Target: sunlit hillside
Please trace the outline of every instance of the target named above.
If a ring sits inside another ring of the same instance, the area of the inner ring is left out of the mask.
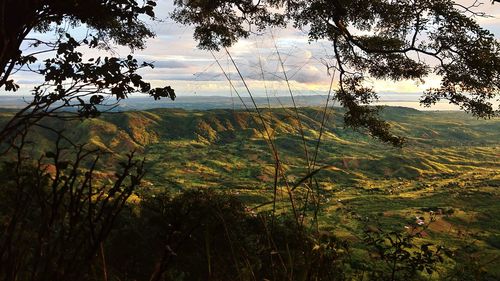
[[[431,224],[424,239],[445,244],[451,247],[472,242],[486,261],[500,254],[500,221],[498,216],[500,193],[500,120],[478,120],[459,112],[425,112],[404,108],[386,108],[382,115],[391,122],[394,132],[407,138],[404,148],[395,148],[377,141],[362,132],[356,132],[343,127],[342,112],[332,108],[318,144],[323,108],[303,108],[299,111],[302,123],[298,123],[289,109],[263,110],[263,120],[286,171],[287,182],[292,185],[298,182],[312,170],[322,168],[316,176],[316,187],[321,199],[320,219],[321,227],[356,243],[365,228],[381,225],[386,229],[400,230],[414,222],[416,216],[430,219],[430,212],[438,215],[437,220]],[[85,143],[111,153],[104,156],[112,162],[119,161],[125,151],[137,150],[147,161],[147,174],[143,185],[152,192],[165,189],[173,192],[194,188],[215,189],[236,195],[256,211],[269,210],[274,190],[274,159],[261,121],[255,112],[224,110],[192,111],[168,109],[159,109],[138,112],[112,113],[66,126],[67,134],[76,142]],[[286,212],[290,207],[284,188],[286,180],[278,179],[278,211]],[[49,149],[53,136],[45,130],[43,134],[34,133],[39,150]],[[310,162],[316,157],[315,165],[308,170],[303,141],[300,135],[300,124],[303,130]],[[63,129],[58,122],[51,120],[53,127]],[[298,196],[308,196],[305,187]],[[488,265],[490,271],[499,273],[495,268]],[[99,168],[107,172],[105,165]]]

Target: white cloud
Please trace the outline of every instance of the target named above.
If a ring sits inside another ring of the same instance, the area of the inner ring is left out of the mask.
[[[301,93],[312,92],[319,92],[323,93],[328,90],[331,77],[328,75],[325,63],[330,63],[333,52],[330,42],[322,41],[309,43],[306,33],[302,31],[290,28],[267,32],[262,36],[253,36],[248,39],[242,40],[229,50],[242,74],[248,81],[254,92],[261,95],[267,92],[287,93],[287,87],[275,47],[277,46],[284,64],[285,69],[293,89]],[[179,94],[186,95],[196,94],[227,95],[231,92],[225,77],[209,52],[197,49],[197,43],[192,37],[193,31],[192,27],[179,25],[167,18],[173,7],[171,1],[158,1],[157,16],[164,21],[148,23],[156,31],[157,37],[149,40],[145,50],[136,51],[134,55],[139,59],[150,62],[155,62],[155,69],[140,71],[145,79],[149,79],[155,86],[170,85],[176,89]],[[372,84],[377,91],[414,93],[422,91],[425,87],[435,85],[439,81],[438,77],[429,77],[427,85],[418,85],[411,81],[394,83],[389,81],[377,81]],[[493,5],[489,4],[489,0],[483,0],[487,3],[478,8],[494,16],[490,18],[483,18],[477,19],[481,24],[494,31],[496,35],[500,37],[500,4]],[[228,57],[223,51],[216,54],[224,69],[236,83],[241,92],[245,92],[236,71]],[[19,73],[14,77],[27,87],[31,87],[37,80],[36,76]],[[114,50],[118,55],[125,56],[131,51],[127,48],[119,47]],[[472,0],[458,1],[465,5],[472,3]],[[88,56],[98,54],[89,51]]]

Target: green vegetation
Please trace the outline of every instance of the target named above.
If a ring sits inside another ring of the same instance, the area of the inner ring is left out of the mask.
[[[363,133],[342,128],[343,112],[339,109],[332,109],[319,148],[316,167],[330,166],[316,174],[320,204],[318,216],[319,228],[347,241],[359,249],[363,249],[366,230],[378,229],[396,233],[408,231],[418,217],[429,223],[417,245],[432,243],[454,250],[467,249],[462,256],[456,255],[441,266],[467,271],[466,264],[476,261],[476,269],[498,277],[500,273],[494,265],[499,257],[500,213],[500,171],[500,122],[496,120],[479,120],[457,112],[422,112],[405,108],[385,108],[382,116],[392,124],[396,133],[407,137],[407,145],[401,149],[381,144]],[[104,170],[117,160],[120,151],[137,150],[145,157],[147,172],[139,193],[152,195],[168,192],[174,195],[181,191],[203,189],[217,190],[240,199],[249,208],[258,207],[255,212],[271,212],[272,206],[268,202],[273,199],[274,161],[269,148],[253,118],[254,113],[226,110],[195,111],[158,109],[149,111],[105,114],[100,118],[64,125],[73,126],[71,138],[81,143],[89,143],[111,153],[100,169]],[[273,109],[263,111],[265,121],[271,130],[289,182],[297,182],[308,173],[300,136],[288,109]],[[300,113],[308,147],[311,155],[315,148],[321,124],[321,109],[301,108]],[[284,215],[290,212],[290,202],[285,191],[284,182],[280,178],[277,193],[277,211]],[[40,151],[50,146],[50,135],[35,134]],[[314,205],[304,205],[307,224],[314,223]],[[296,195],[300,200],[307,196],[307,190],[298,188]],[[52,123],[51,127],[63,129],[61,123]],[[368,255],[358,251],[358,259]]]
[[[303,0],[221,0],[173,1],[172,20],[192,26],[200,48],[214,51],[224,49],[241,80],[245,79],[227,48],[256,30],[292,25],[306,33],[310,40],[327,40],[332,47],[324,62],[333,78],[329,94],[345,109],[332,113],[325,124],[321,109],[297,109],[284,62],[275,41],[276,54],[295,108],[259,111],[252,97],[256,112],[156,110],[99,116],[102,110],[138,91],[157,99],[177,97],[172,87],[154,88],[137,72],[153,64],[138,62],[132,55],[91,57],[92,50],[111,51],[117,45],[141,50],[154,33],[147,19],[155,21],[156,1],[6,0],[0,7],[2,18],[0,45],[0,90],[16,91],[20,88],[12,74],[29,72],[43,77],[41,84],[33,88],[32,99],[20,109],[3,115],[0,143],[2,191],[0,203],[0,279],[9,280],[342,280],[418,280],[427,279],[470,280],[498,280],[498,217],[498,121],[479,122],[458,114],[421,113],[406,109],[388,109],[380,118],[378,109],[369,105],[377,101],[377,94],[365,84],[371,80],[423,82],[425,78],[440,77],[439,85],[425,90],[420,102],[428,107],[444,99],[477,117],[490,118],[498,116],[500,44],[493,34],[480,26],[475,18],[484,14],[474,11],[478,4],[467,7],[450,0],[379,1]],[[374,141],[372,137],[395,146],[390,148]],[[408,135],[407,148],[399,148],[405,143],[400,135]],[[226,77],[230,79],[216,56],[212,54]],[[149,163],[136,159],[136,151]],[[342,129],[344,125],[362,132]],[[390,130],[389,122],[394,122],[395,131]]]

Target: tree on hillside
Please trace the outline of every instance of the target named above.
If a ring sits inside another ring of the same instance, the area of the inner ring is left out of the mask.
[[[154,17],[155,1],[146,1],[141,4],[133,0],[5,0],[0,3],[0,90],[15,91],[19,88],[11,76],[18,71],[31,71],[44,76],[44,82],[33,90],[33,98],[0,128],[1,166],[2,191],[0,197],[0,277],[5,280],[88,280],[94,278],[95,272],[89,269],[103,267],[103,275],[107,278],[103,248],[103,244],[113,227],[115,219],[140,183],[144,174],[143,161],[136,160],[132,152],[116,167],[100,168],[100,159],[105,153],[97,149],[74,143],[57,129],[40,123],[41,119],[48,117],[63,119],[79,117],[95,117],[110,97],[120,100],[135,92],[146,93],[156,99],[165,97],[173,99],[176,95],[170,87],[154,88],[136,72],[142,67],[152,67],[147,63],[140,63],[132,57],[96,57],[84,60],[84,49],[109,50],[112,43],[127,46],[132,49],[143,48],[146,39],[154,35],[142,20],[146,17]],[[31,135],[34,124],[42,127],[54,142],[46,153],[37,156],[41,146]],[[55,40],[32,38],[43,33],[54,34]],[[96,266],[96,255],[100,252],[101,262]],[[24,53],[25,48],[33,53]]]
[[[492,33],[482,28],[476,21],[476,17],[485,15],[476,11],[480,1],[472,1],[468,7],[451,0],[404,0],[400,1],[380,0],[270,0],[252,1],[248,0],[196,1],[175,0],[176,9],[172,17],[181,23],[195,25],[194,37],[198,40],[200,48],[214,50],[232,45],[240,38],[250,36],[252,24],[261,30],[271,26],[284,26],[289,24],[307,31],[311,41],[325,39],[330,41],[335,54],[336,63],[335,68],[340,72],[339,85],[335,96],[347,110],[345,121],[348,126],[366,128],[374,136],[384,141],[399,145],[402,139],[390,133],[388,124],[377,118],[377,109],[366,106],[377,99],[377,94],[363,83],[369,78],[397,81],[404,80],[424,81],[426,77],[434,74],[442,78],[440,87],[427,89],[420,100],[423,105],[430,106],[441,100],[447,100],[478,117],[489,118],[499,114],[500,108],[496,109],[492,101],[499,98],[500,80],[500,44]]]
[[[154,88],[135,72],[142,67],[152,67],[151,64],[139,62],[130,55],[125,58],[115,57],[100,57],[83,60],[84,49],[110,50],[112,44],[127,46],[132,50],[144,48],[145,40],[155,35],[142,20],[148,17],[154,18],[155,1],[145,1],[141,4],[133,0],[109,0],[103,1],[93,0],[75,1],[59,0],[4,0],[0,6],[0,88],[9,91],[16,91],[19,87],[10,76],[18,71],[31,71],[44,76],[44,83],[33,90],[33,98],[0,132],[0,141],[10,140],[19,134],[19,129],[28,127],[36,123],[43,117],[55,115],[58,110],[75,108],[80,116],[91,117],[99,113],[98,107],[107,101],[108,96],[120,100],[135,92],[145,93],[157,99],[164,97],[175,99],[175,93],[169,86],[162,88]],[[53,33],[56,39],[48,41],[37,37],[37,33]],[[83,32],[74,29],[83,27],[87,28]],[[22,49],[26,49],[32,53],[26,53]]]

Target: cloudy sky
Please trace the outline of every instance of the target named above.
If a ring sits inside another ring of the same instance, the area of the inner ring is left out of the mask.
[[[308,42],[306,34],[302,31],[291,28],[283,30],[270,30],[261,35],[242,40],[229,50],[248,83],[253,94],[259,96],[289,94],[278,59],[275,43],[284,62],[294,95],[323,94],[327,93],[331,77],[327,71],[325,64],[331,62],[332,52],[331,44],[327,42]],[[168,17],[173,8],[170,0],[159,0],[157,15],[163,22],[151,22],[150,26],[156,33],[157,37],[148,41],[147,48],[134,54],[138,59],[154,63],[156,67],[152,70],[143,71],[142,75],[156,86],[170,85],[175,89],[178,96],[203,95],[229,96],[234,94],[227,80],[210,52],[198,50],[192,36],[192,28],[173,23]],[[439,84],[438,78],[430,77],[423,86],[412,82],[372,81],[372,86],[379,92],[383,93],[382,99],[391,100],[418,100],[418,97],[426,87]],[[482,0],[486,2],[478,9],[488,13],[492,17],[478,19],[481,25],[492,31],[500,38],[500,4],[491,5],[489,0]],[[242,94],[247,94],[226,53],[221,52],[214,55]],[[24,93],[41,81],[39,77],[24,73],[17,73],[14,78],[21,84]],[[115,48],[116,54],[124,56],[130,52],[127,48]],[[464,0],[459,2],[469,4],[475,2]]]

